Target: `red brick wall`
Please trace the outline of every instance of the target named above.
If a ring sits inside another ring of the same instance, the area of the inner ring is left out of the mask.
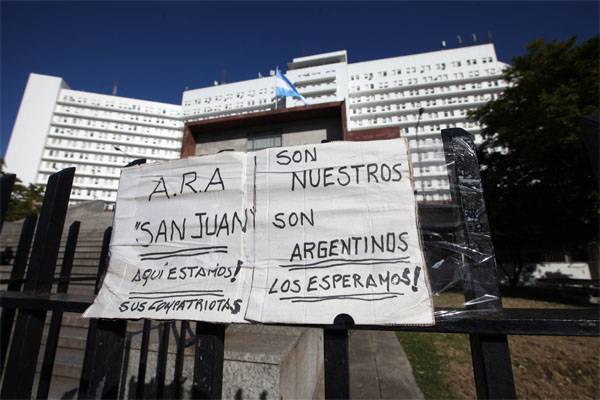
[[[390,127],[388,128],[377,128],[346,132],[344,140],[351,141],[356,141],[377,140],[397,138],[400,137],[400,129],[397,127]]]
[[[184,132],[181,149],[180,158],[185,158],[196,155],[196,143],[189,129],[186,124]]]

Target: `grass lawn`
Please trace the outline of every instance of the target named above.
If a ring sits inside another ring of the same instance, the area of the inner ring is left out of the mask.
[[[509,342],[516,388],[518,397],[532,399],[600,399],[600,338],[566,337],[511,336]],[[427,399],[460,399],[476,397],[473,376],[468,335],[448,334],[398,333],[398,336],[413,367],[416,380]],[[504,308],[562,308],[573,307],[564,304],[513,297],[503,297]],[[462,295],[451,293],[436,297],[436,306],[455,306],[462,303]]]

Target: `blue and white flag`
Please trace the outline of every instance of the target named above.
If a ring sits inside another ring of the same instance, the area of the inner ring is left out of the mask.
[[[278,68],[275,76],[275,93],[276,97],[290,97],[299,99],[304,102],[305,105],[309,104],[304,97],[300,94],[296,88]]]

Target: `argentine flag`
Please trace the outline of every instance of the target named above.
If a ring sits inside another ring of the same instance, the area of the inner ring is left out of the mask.
[[[275,78],[275,93],[276,97],[290,97],[299,99],[304,102],[306,106],[308,103],[305,98],[301,95],[295,87],[279,69],[277,68]]]

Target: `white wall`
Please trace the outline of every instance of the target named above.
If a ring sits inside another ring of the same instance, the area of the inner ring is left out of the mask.
[[[13,173],[26,184],[35,182],[39,164],[44,148],[48,131],[52,117],[55,104],[61,88],[67,87],[62,78],[30,73],[28,80],[13,129],[6,153],[5,162],[7,171]]]

